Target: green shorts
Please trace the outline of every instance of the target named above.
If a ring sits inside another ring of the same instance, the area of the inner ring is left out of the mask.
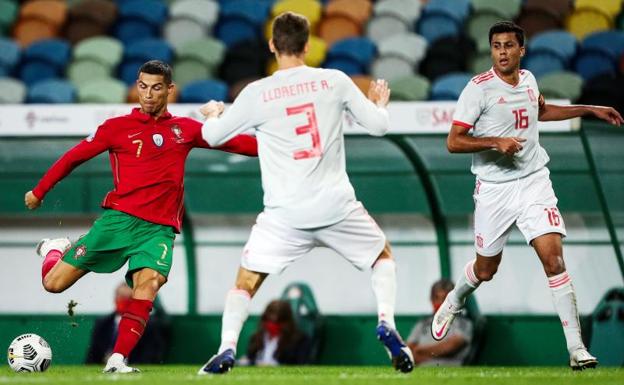
[[[152,223],[122,212],[108,209],[94,223],[89,232],[78,240],[63,257],[63,261],[77,268],[98,273],[111,273],[117,271],[129,260],[126,281],[132,288],[132,273],[143,268],[150,268],[167,277],[172,266],[173,245],[175,237],[174,229],[168,226]]]

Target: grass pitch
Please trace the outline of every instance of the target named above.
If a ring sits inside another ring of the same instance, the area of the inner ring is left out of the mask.
[[[411,384],[434,385],[440,384],[449,385],[576,385],[624,385],[624,368],[599,368],[576,373],[565,367],[483,367],[435,368],[416,368],[412,373],[405,375],[395,372],[391,367],[339,367],[335,366],[317,367],[273,367],[269,368],[237,367],[231,372],[225,375],[214,376],[196,376],[199,365],[189,366],[164,365],[148,366],[140,366],[143,372],[139,374],[119,375],[105,375],[100,373],[102,367],[96,366],[52,366],[46,373],[13,373],[6,365],[0,372],[0,384],[44,384],[73,385],[94,383],[99,384],[167,385],[174,384],[196,384],[293,385],[303,384],[308,385],[369,385]]]

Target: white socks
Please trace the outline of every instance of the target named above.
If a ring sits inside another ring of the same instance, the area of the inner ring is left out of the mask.
[[[222,318],[221,344],[218,351],[219,354],[228,349],[236,350],[237,342],[244,323],[248,317],[251,298],[247,291],[238,289],[232,289],[227,293],[226,298],[224,312]]]
[[[570,353],[579,348],[585,348],[582,340],[575,293],[568,273],[565,271],[562,273],[548,278],[549,285],[553,298],[553,303],[561,321],[566,340],[567,348]]]
[[[395,305],[396,299],[396,265],[393,259],[384,258],[377,261],[372,268],[372,276],[371,278],[373,291],[377,300],[378,318],[379,322],[386,321],[391,328],[396,329],[394,318]]]
[[[477,260],[472,260],[466,264],[464,269],[464,273],[457,281],[455,287],[447,296],[452,305],[458,308],[463,307],[466,297],[476,290],[476,288],[480,285],[481,281],[478,280],[474,271],[474,264]]]

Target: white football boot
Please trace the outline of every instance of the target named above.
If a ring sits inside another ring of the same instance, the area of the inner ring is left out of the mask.
[[[140,373],[139,369],[131,367],[126,364],[126,361],[123,356],[119,353],[113,353],[108,360],[106,365],[104,369],[103,368],[103,373],[119,373],[123,374],[130,373]]]
[[[45,258],[51,250],[58,250],[63,254],[71,248],[71,241],[67,238],[58,238],[54,239],[44,238],[38,244],[36,248],[36,252],[40,257]]]
[[[598,360],[593,356],[589,353],[585,347],[580,348],[575,350],[570,354],[570,367],[574,370],[583,370],[589,368],[595,368],[598,364]]]
[[[443,339],[447,334],[456,315],[462,312],[463,307],[458,307],[452,304],[449,300],[448,295],[440,307],[436,312],[432,320],[431,327],[431,334],[435,341],[439,341]]]

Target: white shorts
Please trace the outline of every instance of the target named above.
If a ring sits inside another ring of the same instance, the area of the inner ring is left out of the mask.
[[[498,254],[503,250],[513,225],[515,223],[524,236],[528,244],[535,238],[548,233],[559,233],[566,236],[565,225],[557,207],[557,199],[552,188],[548,169],[545,168],[526,177],[508,182],[496,183],[482,181],[477,179],[474,194],[475,207],[474,220],[475,246],[478,254],[484,256],[493,256]]]
[[[259,214],[243,252],[241,260],[241,266],[252,271],[271,274],[280,273],[292,263],[316,247],[327,247],[332,249],[360,270],[371,268],[376,259],[385,247],[386,239],[385,235],[359,201],[359,207],[338,223],[325,227],[310,229],[296,229],[272,215],[265,212]]]

